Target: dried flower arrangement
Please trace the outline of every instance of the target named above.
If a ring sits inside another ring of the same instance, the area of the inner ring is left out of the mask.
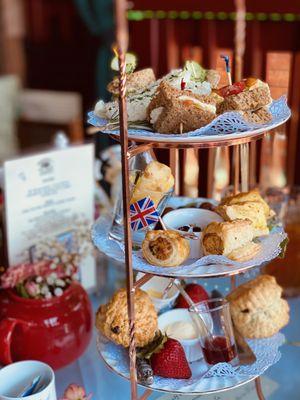
[[[24,263],[8,269],[1,277],[1,287],[5,289],[8,288],[14,289],[18,295],[24,298],[30,298],[37,299],[42,298],[49,299],[55,296],[60,296],[63,294],[64,290],[68,288],[72,281],[77,280],[77,266],[71,263],[67,265],[63,264],[57,264],[49,260],[45,260],[32,264],[28,264]]]
[[[24,298],[35,299],[48,299],[61,296],[65,290],[69,287],[72,282],[78,280],[78,266],[81,260],[90,252],[92,247],[90,242],[89,231],[89,226],[81,220],[77,225],[75,230],[63,235],[63,239],[48,239],[37,244],[34,248],[34,258],[36,261],[32,263],[24,263],[7,269],[0,278],[0,287],[5,289],[10,288],[14,290],[18,295]]]

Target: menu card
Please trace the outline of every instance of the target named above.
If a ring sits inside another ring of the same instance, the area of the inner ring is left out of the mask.
[[[95,264],[90,241],[90,229],[94,215],[94,147],[91,143],[86,145],[74,146],[32,155],[4,162],[5,202],[6,231],[9,265],[13,266],[23,262],[33,262],[44,257],[55,257],[55,248],[64,246],[67,252],[75,249],[80,255],[80,278],[82,283],[87,289],[95,286]]]

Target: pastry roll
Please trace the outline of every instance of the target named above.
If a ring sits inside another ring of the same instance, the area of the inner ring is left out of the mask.
[[[262,197],[259,192],[258,189],[254,189],[248,192],[243,192],[236,195],[233,195],[225,198],[221,200],[220,205],[230,205],[248,202],[257,202],[261,203],[264,210],[264,213],[267,219],[268,218],[272,217],[275,215],[274,211],[273,211]]]
[[[289,307],[287,301],[281,298],[282,293],[282,289],[277,283],[274,277],[267,275],[261,275],[256,278],[240,286],[227,296],[230,306],[231,314],[234,324],[242,335],[247,338],[263,338],[272,336],[288,323],[289,319]]]
[[[264,206],[261,202],[257,201],[246,201],[244,202],[237,203],[230,205],[219,205],[215,211],[226,221],[232,221],[238,219],[243,219],[241,220],[249,219],[253,224],[255,237],[269,234],[269,230],[267,226],[267,220],[265,214]]]
[[[158,266],[166,267],[170,267],[177,266],[183,263],[189,256],[190,252],[190,248],[189,241],[184,238],[178,233],[174,231],[170,230],[157,230],[153,231],[148,231],[144,240],[142,244],[142,250],[143,256],[150,264]]]
[[[147,165],[145,169],[141,175],[138,179],[134,187],[131,199],[131,203],[135,202],[149,196],[157,207],[164,194],[170,190],[174,185],[174,178],[172,174],[171,169],[167,166],[163,164],[156,161],[152,161]]]
[[[251,259],[258,254],[261,249],[261,245],[259,243],[249,242],[244,245],[234,250],[230,253],[229,253],[227,257],[232,260],[234,261],[243,262],[247,261]]]
[[[246,261],[254,257],[259,252],[260,248],[260,244],[255,244],[251,241],[254,237],[254,232],[252,223],[248,220],[237,220],[230,222],[212,222],[205,228],[202,234],[202,243],[204,254],[207,255],[213,254],[226,256],[231,259],[238,261]]]

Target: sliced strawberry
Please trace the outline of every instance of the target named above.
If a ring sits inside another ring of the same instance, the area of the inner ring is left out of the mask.
[[[188,284],[185,286],[185,290],[190,297],[194,303],[199,303],[200,301],[204,301],[209,299],[209,296],[205,289],[200,285],[191,283],[192,284]],[[189,305],[181,294],[178,297],[176,304],[176,308],[189,308]]]
[[[156,375],[168,378],[181,379],[189,379],[192,375],[188,362],[186,358],[184,350],[182,346],[178,341],[174,339],[168,338],[161,349],[157,352],[153,353],[150,359],[150,363],[153,370],[154,375]]]
[[[232,85],[229,85],[219,89],[219,93],[218,94],[224,98],[229,96],[238,94],[245,90],[246,86],[245,82],[243,80]]]

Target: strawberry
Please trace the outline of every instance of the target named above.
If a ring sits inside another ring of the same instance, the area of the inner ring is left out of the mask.
[[[197,302],[208,300],[209,296],[205,289],[200,285],[191,283],[192,284],[188,284],[185,286],[185,290],[190,297],[194,303],[199,303]],[[178,297],[176,304],[176,308],[189,308],[189,305],[181,294]]]
[[[150,363],[153,370],[154,375],[157,375],[168,378],[181,379],[189,379],[192,375],[188,362],[186,358],[184,350],[181,344],[176,340],[171,338],[167,338],[162,347],[158,352],[153,352],[150,359]]]

